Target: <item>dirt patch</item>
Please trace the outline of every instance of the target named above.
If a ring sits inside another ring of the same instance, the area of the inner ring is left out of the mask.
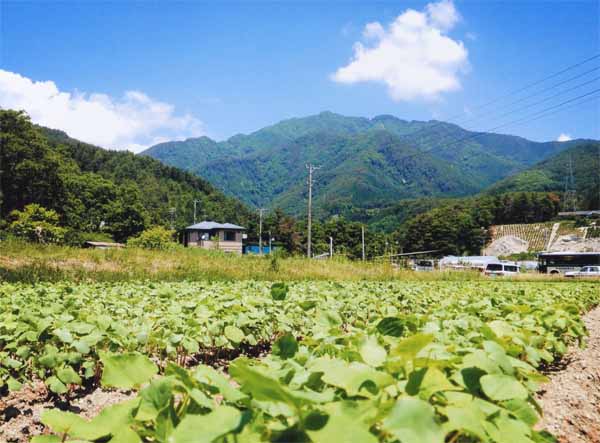
[[[529,242],[526,241],[518,237],[511,235],[507,235],[497,239],[488,246],[484,251],[484,255],[499,256],[503,256],[525,252],[529,251]]]
[[[549,250],[553,252],[589,252],[600,251],[600,238],[593,238],[585,239],[576,235],[564,235],[557,238],[552,244]]]
[[[134,393],[111,390],[97,389],[90,393],[82,392],[73,394],[69,400],[50,394],[43,382],[37,381],[29,385],[25,385],[20,391],[11,393],[7,396],[0,399],[0,442],[13,443],[27,443],[33,436],[43,434],[47,431],[41,421],[41,414],[46,409],[58,409],[70,411],[90,419],[95,416],[105,407],[125,400],[134,396]]]
[[[549,431],[558,437],[560,443],[600,443],[600,305],[583,317],[589,332],[586,348],[571,347],[565,360],[569,363],[564,367],[558,368],[549,374],[550,381],[537,393],[544,412],[544,417],[538,427]]]

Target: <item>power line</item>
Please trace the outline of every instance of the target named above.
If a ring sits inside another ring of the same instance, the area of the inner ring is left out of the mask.
[[[596,59],[600,58],[600,54],[597,54],[584,60],[569,66],[559,71],[542,78],[526,85],[518,89],[509,92],[505,94],[480,105],[475,107],[474,110],[480,110],[492,104],[503,100],[544,82],[576,68]],[[418,133],[431,130],[438,126],[445,124],[446,122],[440,121],[431,126],[421,128],[413,132],[401,135],[402,137],[406,137],[419,134]],[[553,87],[559,86],[566,82],[574,80],[582,76],[599,69],[598,67],[555,85]],[[447,118],[448,121],[463,117],[463,112]]]
[[[600,88],[574,98],[573,98],[556,105],[550,107],[529,115],[523,118],[511,121],[487,130],[473,133],[467,136],[445,144],[444,147],[446,148],[455,144],[485,135],[498,129],[508,126],[518,125],[538,120],[539,119],[583,104],[598,98],[600,98],[600,96],[593,96],[587,99],[569,106],[563,106],[569,103],[579,100],[600,91]],[[431,148],[410,154],[403,157],[403,160],[409,158],[429,153],[439,146],[439,142],[437,145]]]
[[[535,113],[520,119],[509,122],[502,125],[497,126],[485,132],[490,132],[512,124],[546,112],[577,100],[591,95],[595,93],[600,91],[600,88],[591,91],[577,97],[575,97]]]
[[[600,70],[600,67],[596,67],[579,75],[577,75],[566,80],[564,80],[549,87],[520,98],[509,103],[507,105],[501,106],[497,109],[503,109],[537,96],[545,92],[553,90],[557,87],[578,79],[592,72]],[[523,110],[547,101],[566,93],[582,87],[600,79],[600,77],[595,77],[594,79],[580,84],[569,89],[564,90],[556,94],[528,105],[526,105],[516,109],[510,110],[502,114],[494,116],[496,118],[500,118],[512,113],[521,111]],[[481,119],[487,115],[483,114],[476,117],[474,117],[460,123],[462,127],[467,124]],[[430,137],[435,137],[438,135],[432,133]]]
[[[577,85],[571,88],[562,91],[558,93],[538,101],[519,108],[516,110],[512,110],[500,115],[499,117],[503,117],[509,114],[521,111],[532,107],[545,102],[552,99],[560,96],[568,92],[575,90],[599,80],[600,80],[600,77],[597,77],[591,80]]]
[[[445,147],[451,146],[457,143],[471,139],[502,128],[510,125],[523,123],[526,121],[534,121],[532,120],[528,120],[532,117],[535,117],[554,109],[559,108],[567,104],[572,102],[589,96],[595,93],[600,91],[600,88],[591,91],[577,97],[572,98],[558,104],[529,115],[520,119],[514,120],[481,132],[478,132],[446,144],[445,143]],[[429,150],[421,151],[421,153],[425,153],[430,151],[434,148],[430,148]]]
[[[600,70],[600,67],[596,67],[583,73],[557,83],[534,93],[513,101],[505,105],[500,106],[498,109],[503,109],[537,96],[545,92],[553,90],[557,87],[582,77],[593,72]],[[597,77],[592,80],[578,85],[572,88],[564,90],[559,93],[541,100],[532,104],[529,104],[519,108],[511,110],[499,115],[496,115],[495,118],[501,118],[511,113],[518,112],[544,102],[568,92],[591,83],[600,79],[600,77]],[[460,123],[461,126],[490,116],[482,113],[481,115],[474,117]],[[424,140],[425,143],[430,142],[432,138],[439,137],[446,138],[449,136],[438,133],[429,133]],[[414,134],[406,134],[401,137],[408,137]],[[494,112],[490,115],[494,116]],[[443,122],[438,123],[443,125]],[[436,125],[429,128],[435,127]]]
[[[535,118],[534,118],[522,123],[527,123],[538,120],[541,118],[543,118],[557,113],[560,112],[580,106],[588,102],[590,102],[596,99],[600,99],[600,95],[596,96],[589,97],[587,100],[582,100],[581,102],[572,104],[573,105],[566,106],[551,112],[548,112]]]

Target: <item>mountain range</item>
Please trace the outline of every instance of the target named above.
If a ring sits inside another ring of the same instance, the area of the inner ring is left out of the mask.
[[[534,142],[518,136],[468,131],[454,124],[438,121],[407,121],[387,114],[371,118],[345,116],[328,112],[316,115],[285,120],[247,135],[240,134],[220,142],[204,137],[158,144],[141,153],[170,165],[185,169],[206,179],[216,187],[252,206],[270,208],[279,207],[295,215],[304,214],[306,203],[306,162],[320,166],[315,175],[314,203],[316,215],[347,214],[358,209],[380,208],[405,199],[466,196],[478,193],[506,178],[526,170],[535,164],[581,142],[577,140],[566,142]]]
[[[600,208],[600,142],[587,141],[567,149],[537,164],[526,170],[504,179],[496,183],[485,191],[489,194],[497,194],[510,192],[531,191],[535,192],[558,191],[564,191],[566,182],[569,175],[569,168],[572,172],[572,189],[576,192],[579,209],[595,209]]]

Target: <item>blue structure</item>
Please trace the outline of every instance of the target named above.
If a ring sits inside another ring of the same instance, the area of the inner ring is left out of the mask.
[[[243,253],[246,254],[259,254],[259,246],[257,245],[244,245],[243,249]],[[262,248],[262,253],[266,255],[270,253],[271,251],[268,245],[263,245]],[[273,247],[272,249],[274,250],[277,248]]]

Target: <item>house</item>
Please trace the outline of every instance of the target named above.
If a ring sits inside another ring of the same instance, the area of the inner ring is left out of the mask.
[[[203,221],[187,227],[186,226],[184,234],[184,245],[190,247],[198,247],[206,249],[218,249],[227,252],[242,254],[242,244],[245,228],[231,223],[217,223],[213,221]]]

